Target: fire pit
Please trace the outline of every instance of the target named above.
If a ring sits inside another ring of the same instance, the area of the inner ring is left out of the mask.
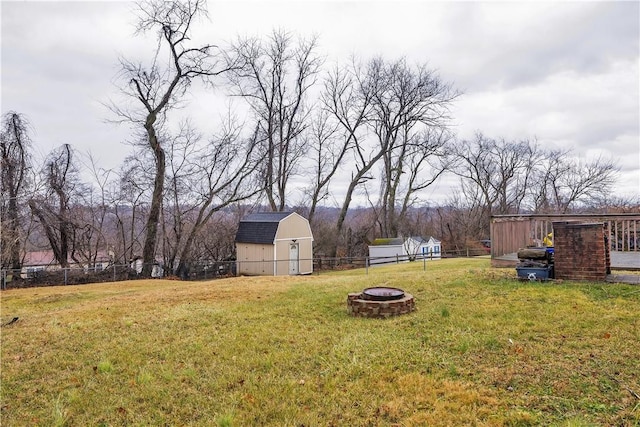
[[[404,291],[400,289],[396,288],[384,287],[370,287],[372,288],[367,288],[362,292],[361,297],[363,299],[375,301],[384,301],[400,299],[404,296]]]
[[[409,313],[415,310],[415,302],[412,295],[404,292],[402,289],[381,286],[368,288],[359,293],[351,293],[348,295],[347,302],[348,311],[352,316],[374,318],[384,318]]]

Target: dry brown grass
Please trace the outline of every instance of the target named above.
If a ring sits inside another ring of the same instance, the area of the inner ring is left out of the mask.
[[[515,271],[489,269],[487,260],[445,260],[428,264],[426,274],[419,263],[362,270],[303,277],[248,277],[196,283],[159,280],[13,290],[1,292],[1,373],[2,387],[1,420],[3,426],[42,425],[234,425],[314,426],[529,425],[639,425],[640,405],[634,394],[640,392],[640,294],[637,287],[588,283],[532,283],[515,281]],[[417,312],[386,320],[350,318],[346,313],[346,293],[379,283],[400,287],[416,296]],[[16,316],[19,321],[5,325]]]

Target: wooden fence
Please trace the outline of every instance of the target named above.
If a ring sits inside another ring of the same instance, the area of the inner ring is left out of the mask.
[[[553,232],[553,222],[605,223],[609,231],[609,243],[611,251],[634,252],[640,252],[640,213],[630,213],[628,214],[603,214],[547,215],[541,214],[519,215],[492,215],[490,227],[491,239],[491,256],[492,260],[514,254],[521,248],[529,246],[542,246],[544,239],[548,234]]]

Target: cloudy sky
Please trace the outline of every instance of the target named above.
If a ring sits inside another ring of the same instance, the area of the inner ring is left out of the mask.
[[[352,53],[365,59],[379,54],[393,60],[405,55],[410,62],[427,63],[464,93],[456,102],[453,112],[455,129],[460,138],[470,138],[477,130],[493,138],[519,139],[536,138],[542,146],[573,148],[576,156],[587,161],[599,155],[616,159],[621,168],[617,190],[622,197],[640,195],[640,1],[620,2],[338,1],[209,1],[210,22],[201,22],[193,39],[224,45],[238,36],[266,35],[275,27],[303,35],[319,34],[320,48],[327,61],[346,62]],[[66,2],[2,1],[1,6],[1,113],[11,110],[26,114],[31,124],[36,152],[41,156],[65,142],[84,152],[91,152],[103,168],[116,168],[131,148],[123,142],[129,138],[130,129],[105,122],[113,117],[103,104],[118,95],[114,85],[119,56],[134,58],[149,54],[155,47],[153,40],[133,36],[133,4],[126,2]],[[224,94],[194,91],[190,97],[197,124],[220,114]],[[429,197],[443,200],[446,190],[435,188]]]

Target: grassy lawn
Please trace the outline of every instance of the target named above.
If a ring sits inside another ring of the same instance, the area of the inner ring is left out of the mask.
[[[86,426],[155,425],[230,426],[354,426],[551,425],[574,426],[609,425],[640,426],[640,287],[614,284],[519,282],[513,269],[491,269],[487,258],[429,262],[425,273],[421,262],[408,264],[302,277],[236,278],[207,282],[184,282],[160,280],[13,290],[1,292],[1,426]],[[400,287],[415,296],[417,312],[385,320],[348,317],[346,310],[346,294],[377,284]]]

